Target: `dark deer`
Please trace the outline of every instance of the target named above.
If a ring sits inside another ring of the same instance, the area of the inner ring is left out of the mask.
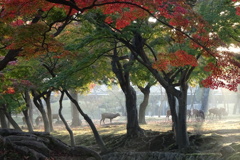
[[[228,115],[228,113],[225,108],[221,107],[223,108],[212,108],[208,110],[209,112],[209,117],[214,118],[214,117],[218,117],[220,119],[223,117],[221,116]]]
[[[205,120],[205,115],[203,111],[201,110],[193,109],[193,116],[195,116],[195,119],[198,120],[196,121]]]

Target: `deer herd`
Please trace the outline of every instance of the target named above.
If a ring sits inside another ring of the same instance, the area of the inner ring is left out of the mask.
[[[191,110],[187,110],[187,115],[186,113],[187,119],[187,121],[193,120],[194,117],[196,121],[204,121],[206,117],[205,118],[205,113],[201,110],[193,109],[189,109]],[[228,115],[228,113],[225,108],[221,107],[222,108],[218,108],[214,107],[215,108],[210,108],[207,115],[209,118],[210,119],[216,118],[220,119],[224,116]],[[118,113],[102,113],[101,115],[100,126],[102,121],[105,125],[105,119],[110,119],[110,123],[112,123],[112,120],[121,115]],[[38,126],[43,120],[41,116],[37,116],[35,120],[36,125]],[[166,115],[166,121],[168,121],[170,120],[171,112],[170,110],[167,110]],[[52,117],[53,119],[57,119],[57,121],[60,121],[58,114],[53,114]],[[23,119],[23,123],[26,123],[25,118],[24,116]]]
[[[227,116],[228,114],[227,110],[226,109],[222,107],[221,108],[213,107],[215,108],[210,108],[207,115],[209,118],[210,119],[216,118],[220,119],[224,116]],[[201,110],[193,109],[189,109],[191,110],[187,110],[187,120],[189,121],[190,119],[195,118],[196,121],[204,121],[206,117],[205,116],[205,112]],[[171,112],[172,111],[168,110],[167,109],[166,116],[167,121],[169,121],[169,117],[171,116]]]

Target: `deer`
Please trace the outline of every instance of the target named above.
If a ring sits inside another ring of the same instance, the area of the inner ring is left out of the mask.
[[[167,109],[166,116],[167,121],[169,121],[169,117],[171,116],[171,112],[172,111],[168,110]],[[188,122],[191,116],[191,110],[187,110],[187,114],[188,120]]]
[[[205,119],[205,113],[201,110],[196,110],[196,108],[193,112],[193,115],[195,115],[195,119],[198,121],[202,121],[200,120],[204,121]]]
[[[101,124],[102,120],[105,125],[105,122],[104,122],[106,118],[109,119],[110,119],[110,123],[112,123],[112,119],[116,118],[117,117],[121,115],[119,113],[113,114],[115,113],[102,113],[101,115],[100,126]]]
[[[218,118],[220,119],[223,117],[221,116],[228,115],[228,113],[225,108],[221,107],[223,108],[218,108],[214,107],[216,108],[211,108],[207,111],[209,111],[209,117],[214,118],[214,116],[216,117],[220,117]]]

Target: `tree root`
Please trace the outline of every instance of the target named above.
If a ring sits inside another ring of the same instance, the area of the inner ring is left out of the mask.
[[[58,157],[78,157],[81,159],[90,158],[88,157],[93,157],[97,160],[101,160],[101,156],[96,152],[90,149],[80,146],[73,147],[69,146],[58,139],[57,139],[49,134],[47,134],[43,132],[34,132],[30,133],[26,132],[20,132],[15,130],[7,129],[0,129],[0,148],[1,158],[6,159],[8,155],[8,151],[12,151],[12,153],[18,153],[19,157],[19,158],[31,160],[37,160],[58,159]]]

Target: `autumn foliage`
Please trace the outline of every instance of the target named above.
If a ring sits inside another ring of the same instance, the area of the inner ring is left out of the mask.
[[[58,29],[67,23],[67,19],[73,18],[73,15],[82,14],[93,9],[100,9],[105,16],[105,22],[114,28],[118,31],[130,25],[137,19],[143,19],[152,16],[156,18],[158,22],[165,26],[167,31],[171,36],[175,43],[188,43],[190,48],[198,50],[201,56],[208,57],[214,60],[205,67],[210,76],[202,82],[204,86],[214,88],[221,87],[225,87],[231,90],[236,90],[238,84],[239,74],[238,68],[231,53],[219,53],[216,49],[223,44],[215,34],[210,34],[212,28],[197,14],[193,10],[184,0],[97,0],[78,0],[72,1],[58,0],[2,0],[0,4],[0,23],[4,23],[8,24],[12,31],[3,36],[2,42],[7,46],[6,49],[22,49],[21,54],[30,57],[43,54],[47,52],[60,52],[65,56],[68,52],[64,50],[63,45],[55,39],[51,30]],[[197,67],[199,55],[194,55],[183,50],[179,50],[172,53],[159,53],[158,60],[154,63],[154,67],[160,71],[169,71],[173,68],[186,66],[193,67]],[[56,21],[55,25],[49,24],[45,18],[52,11],[54,7],[62,10],[65,14],[65,20],[60,19]],[[35,18],[42,19],[37,23],[32,23]],[[240,14],[238,6],[235,13]],[[233,2],[239,2],[239,0],[233,0]]]
[[[231,0],[235,3],[238,3],[236,7],[236,14],[239,15],[240,15],[240,0]]]
[[[163,71],[171,71],[172,68],[177,67],[183,67],[188,65],[191,66],[197,66],[197,59],[193,56],[182,50],[179,50],[173,53],[165,54],[162,53],[158,54],[158,61],[156,61],[153,65],[155,69]]]

